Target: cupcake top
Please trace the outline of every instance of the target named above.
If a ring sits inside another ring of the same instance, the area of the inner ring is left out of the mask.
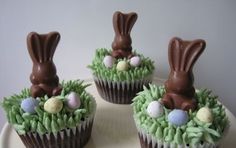
[[[190,110],[186,111],[179,109],[169,109],[163,105],[162,101],[161,101],[166,92],[165,88],[162,86],[150,85],[148,90],[147,87],[135,97],[132,104],[134,113],[134,118],[139,132],[143,132],[149,134],[153,137],[163,142],[166,142],[178,144],[186,144],[193,145],[197,143],[204,142],[213,143],[217,142],[221,138],[224,131],[228,123],[228,119],[226,115],[225,108],[217,101],[218,97],[213,95],[210,90],[204,89],[196,90],[195,96],[194,96],[197,102],[197,107],[195,111]]]
[[[211,91],[204,89],[196,90],[193,86],[193,76],[192,69],[194,64],[205,48],[205,41],[201,40],[188,41],[184,41],[179,38],[174,38],[170,41],[169,48],[169,60],[171,71],[169,77],[164,86],[149,85],[149,89],[146,88],[141,92],[133,100],[134,119],[135,119],[139,131],[144,132],[161,141],[178,144],[186,144],[193,145],[201,142],[216,143],[222,136],[223,132],[228,124],[228,120],[224,108],[217,100],[217,96],[212,95]]]
[[[120,12],[115,12],[113,16],[113,24],[115,35],[114,40],[112,44],[112,50],[103,48],[96,50],[95,56],[92,63],[89,67],[93,71],[93,75],[100,78],[113,81],[131,81],[139,79],[142,79],[146,77],[151,76],[154,70],[154,65],[152,59],[146,58],[141,54],[135,53],[137,52],[132,51],[132,40],[130,34],[132,28],[137,19],[137,14],[133,12],[132,13],[124,14]]]
[[[57,32],[53,32],[46,34],[38,34],[33,32],[28,35],[27,41],[29,53],[33,62],[33,67],[32,72],[30,78],[32,85],[30,89],[23,89],[21,93],[8,97],[4,98],[1,104],[6,112],[7,118],[9,123],[14,126],[19,135],[24,134],[27,132],[36,132],[40,134],[51,133],[51,132],[55,133],[63,129],[76,127],[78,125],[86,119],[93,115],[95,111],[96,104],[92,96],[85,91],[85,88],[90,85],[84,85],[82,80],[78,80],[65,82],[64,80],[60,85],[59,83],[59,79],[56,73],[56,68],[53,62],[53,55],[60,38],[60,34]]]

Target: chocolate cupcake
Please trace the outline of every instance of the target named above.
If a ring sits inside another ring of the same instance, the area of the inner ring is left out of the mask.
[[[107,101],[118,104],[131,104],[132,100],[136,95],[139,91],[143,90],[143,86],[148,86],[149,83],[151,83],[154,70],[154,66],[153,61],[149,58],[145,57],[141,54],[139,54],[135,51],[132,51],[132,47],[131,45],[132,41],[130,35],[131,30],[137,19],[137,14],[133,12],[132,13],[124,14],[120,12],[115,12],[113,16],[113,25],[115,33],[115,37],[112,45],[112,49],[104,49],[106,48],[97,49],[92,64],[88,66],[92,71],[95,83],[98,91],[101,97]]]
[[[164,86],[150,85],[149,88],[145,88],[144,91],[140,92],[138,96],[134,98],[132,103],[134,114],[133,116],[137,127],[141,146],[143,148],[157,148],[161,147],[166,148],[172,147],[179,148],[214,148],[219,146],[229,126],[229,122],[223,105],[218,102],[218,97],[212,94],[211,90],[205,89],[195,89],[193,85],[193,76],[192,69],[194,64],[205,48],[205,41],[201,40],[187,41],[182,40],[179,38],[174,38],[170,41],[169,48],[169,60],[171,71],[169,77]]]
[[[5,97],[2,103],[2,106],[6,113],[9,124],[14,128],[27,148],[49,148],[53,147],[68,148],[83,147],[88,141],[91,135],[92,128],[96,105],[94,98],[84,90],[88,85],[83,84],[83,81],[78,80],[59,83],[59,79],[56,73],[56,68],[53,62],[53,56],[57,45],[60,39],[60,34],[57,32],[51,32],[47,34],[38,34],[33,32],[28,35],[27,41],[29,54],[33,62],[33,69],[30,78],[32,85],[30,89],[24,89],[18,94],[9,97]]]

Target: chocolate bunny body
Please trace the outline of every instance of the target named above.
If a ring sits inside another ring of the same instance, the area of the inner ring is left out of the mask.
[[[195,89],[193,86],[194,79],[193,75],[192,70],[194,64],[205,48],[205,41],[200,39],[192,41],[184,41],[179,38],[175,37],[170,41],[169,45],[169,49],[168,53],[169,57],[169,62],[171,71],[168,79],[165,83],[166,94],[164,96],[162,100],[163,104],[168,108],[173,109],[175,108],[180,109],[187,110],[191,109],[195,111],[197,103],[195,99],[194,98],[195,93]]]
[[[30,79],[32,83],[31,89],[31,93],[32,97],[36,98],[37,97],[41,97],[45,95],[52,96],[59,95],[62,89],[62,88],[59,84],[59,79],[56,73],[56,68],[53,62],[53,56],[60,38],[60,34],[57,32],[51,32],[47,34],[38,34],[34,32],[32,32],[28,35],[27,40],[27,44],[29,53],[31,58],[33,62],[33,67]]]
[[[118,11],[114,13],[113,18],[113,25],[115,33],[114,42],[113,40],[112,46],[113,50],[112,52],[112,56],[116,58],[122,58],[126,57],[128,58],[132,56],[132,45],[131,47],[132,41],[130,34],[131,30],[137,19],[137,14],[133,12],[132,13],[124,14]]]

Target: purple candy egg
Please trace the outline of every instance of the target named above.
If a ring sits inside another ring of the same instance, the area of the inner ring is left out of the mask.
[[[27,98],[23,100],[22,100],[21,104],[21,108],[25,111],[23,112],[31,113],[32,114],[36,112],[35,110],[35,106],[36,108],[39,104],[39,101],[33,98]]]
[[[67,106],[71,109],[76,109],[80,107],[81,103],[79,96],[74,92],[72,92],[68,95],[67,100]]]
[[[112,67],[114,63],[114,58],[111,56],[108,55],[104,57],[106,58],[103,59],[103,64],[104,62],[105,67],[109,68],[113,68]]]
[[[130,61],[130,65],[134,67],[138,67],[141,63],[141,58],[139,56],[135,56],[131,58]]]
[[[178,126],[179,126],[183,125],[187,123],[189,118],[187,112],[183,110],[179,109],[175,109],[171,111],[168,115],[168,121],[172,124]]]

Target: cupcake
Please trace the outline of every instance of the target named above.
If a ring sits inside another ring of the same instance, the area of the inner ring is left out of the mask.
[[[225,134],[227,131],[229,123],[225,110],[222,104],[218,102],[218,97],[212,94],[211,90],[205,89],[195,89],[193,86],[193,76],[192,69],[194,64],[205,48],[205,41],[201,40],[187,41],[182,40],[179,38],[174,38],[170,41],[169,48],[169,62],[171,71],[169,77],[164,86],[150,85],[149,88],[145,88],[133,99],[132,108],[133,106],[134,115],[133,115],[137,128],[141,146],[143,148],[167,148],[171,147],[180,148],[210,148],[218,147]]]
[[[115,35],[114,40],[112,44],[112,49],[104,49],[106,48],[97,49],[92,64],[88,66],[92,71],[95,83],[98,91],[101,97],[107,101],[118,104],[130,104],[135,96],[137,92],[143,90],[143,85],[146,86],[151,82],[154,70],[154,62],[149,58],[145,57],[141,54],[139,54],[135,51],[132,51],[132,47],[131,45],[132,41],[130,35],[131,30],[133,26],[137,19],[137,14],[133,12],[132,13],[124,14],[120,12],[115,12],[113,18],[113,24]]]
[[[84,90],[88,85],[83,84],[83,81],[79,80],[69,81],[67,82],[63,81],[59,84],[59,79],[56,73],[56,68],[53,62],[53,56],[57,45],[60,39],[60,34],[57,32],[51,32],[47,34],[38,34],[33,32],[28,35],[27,42],[28,50],[33,63],[33,68],[30,77],[32,84],[31,89],[24,89],[19,93],[9,97],[5,97],[1,103],[6,113],[9,124],[14,128],[24,144],[28,148],[58,148],[56,147],[65,148],[83,147],[88,141],[91,135],[92,128],[96,105],[94,98]]]

